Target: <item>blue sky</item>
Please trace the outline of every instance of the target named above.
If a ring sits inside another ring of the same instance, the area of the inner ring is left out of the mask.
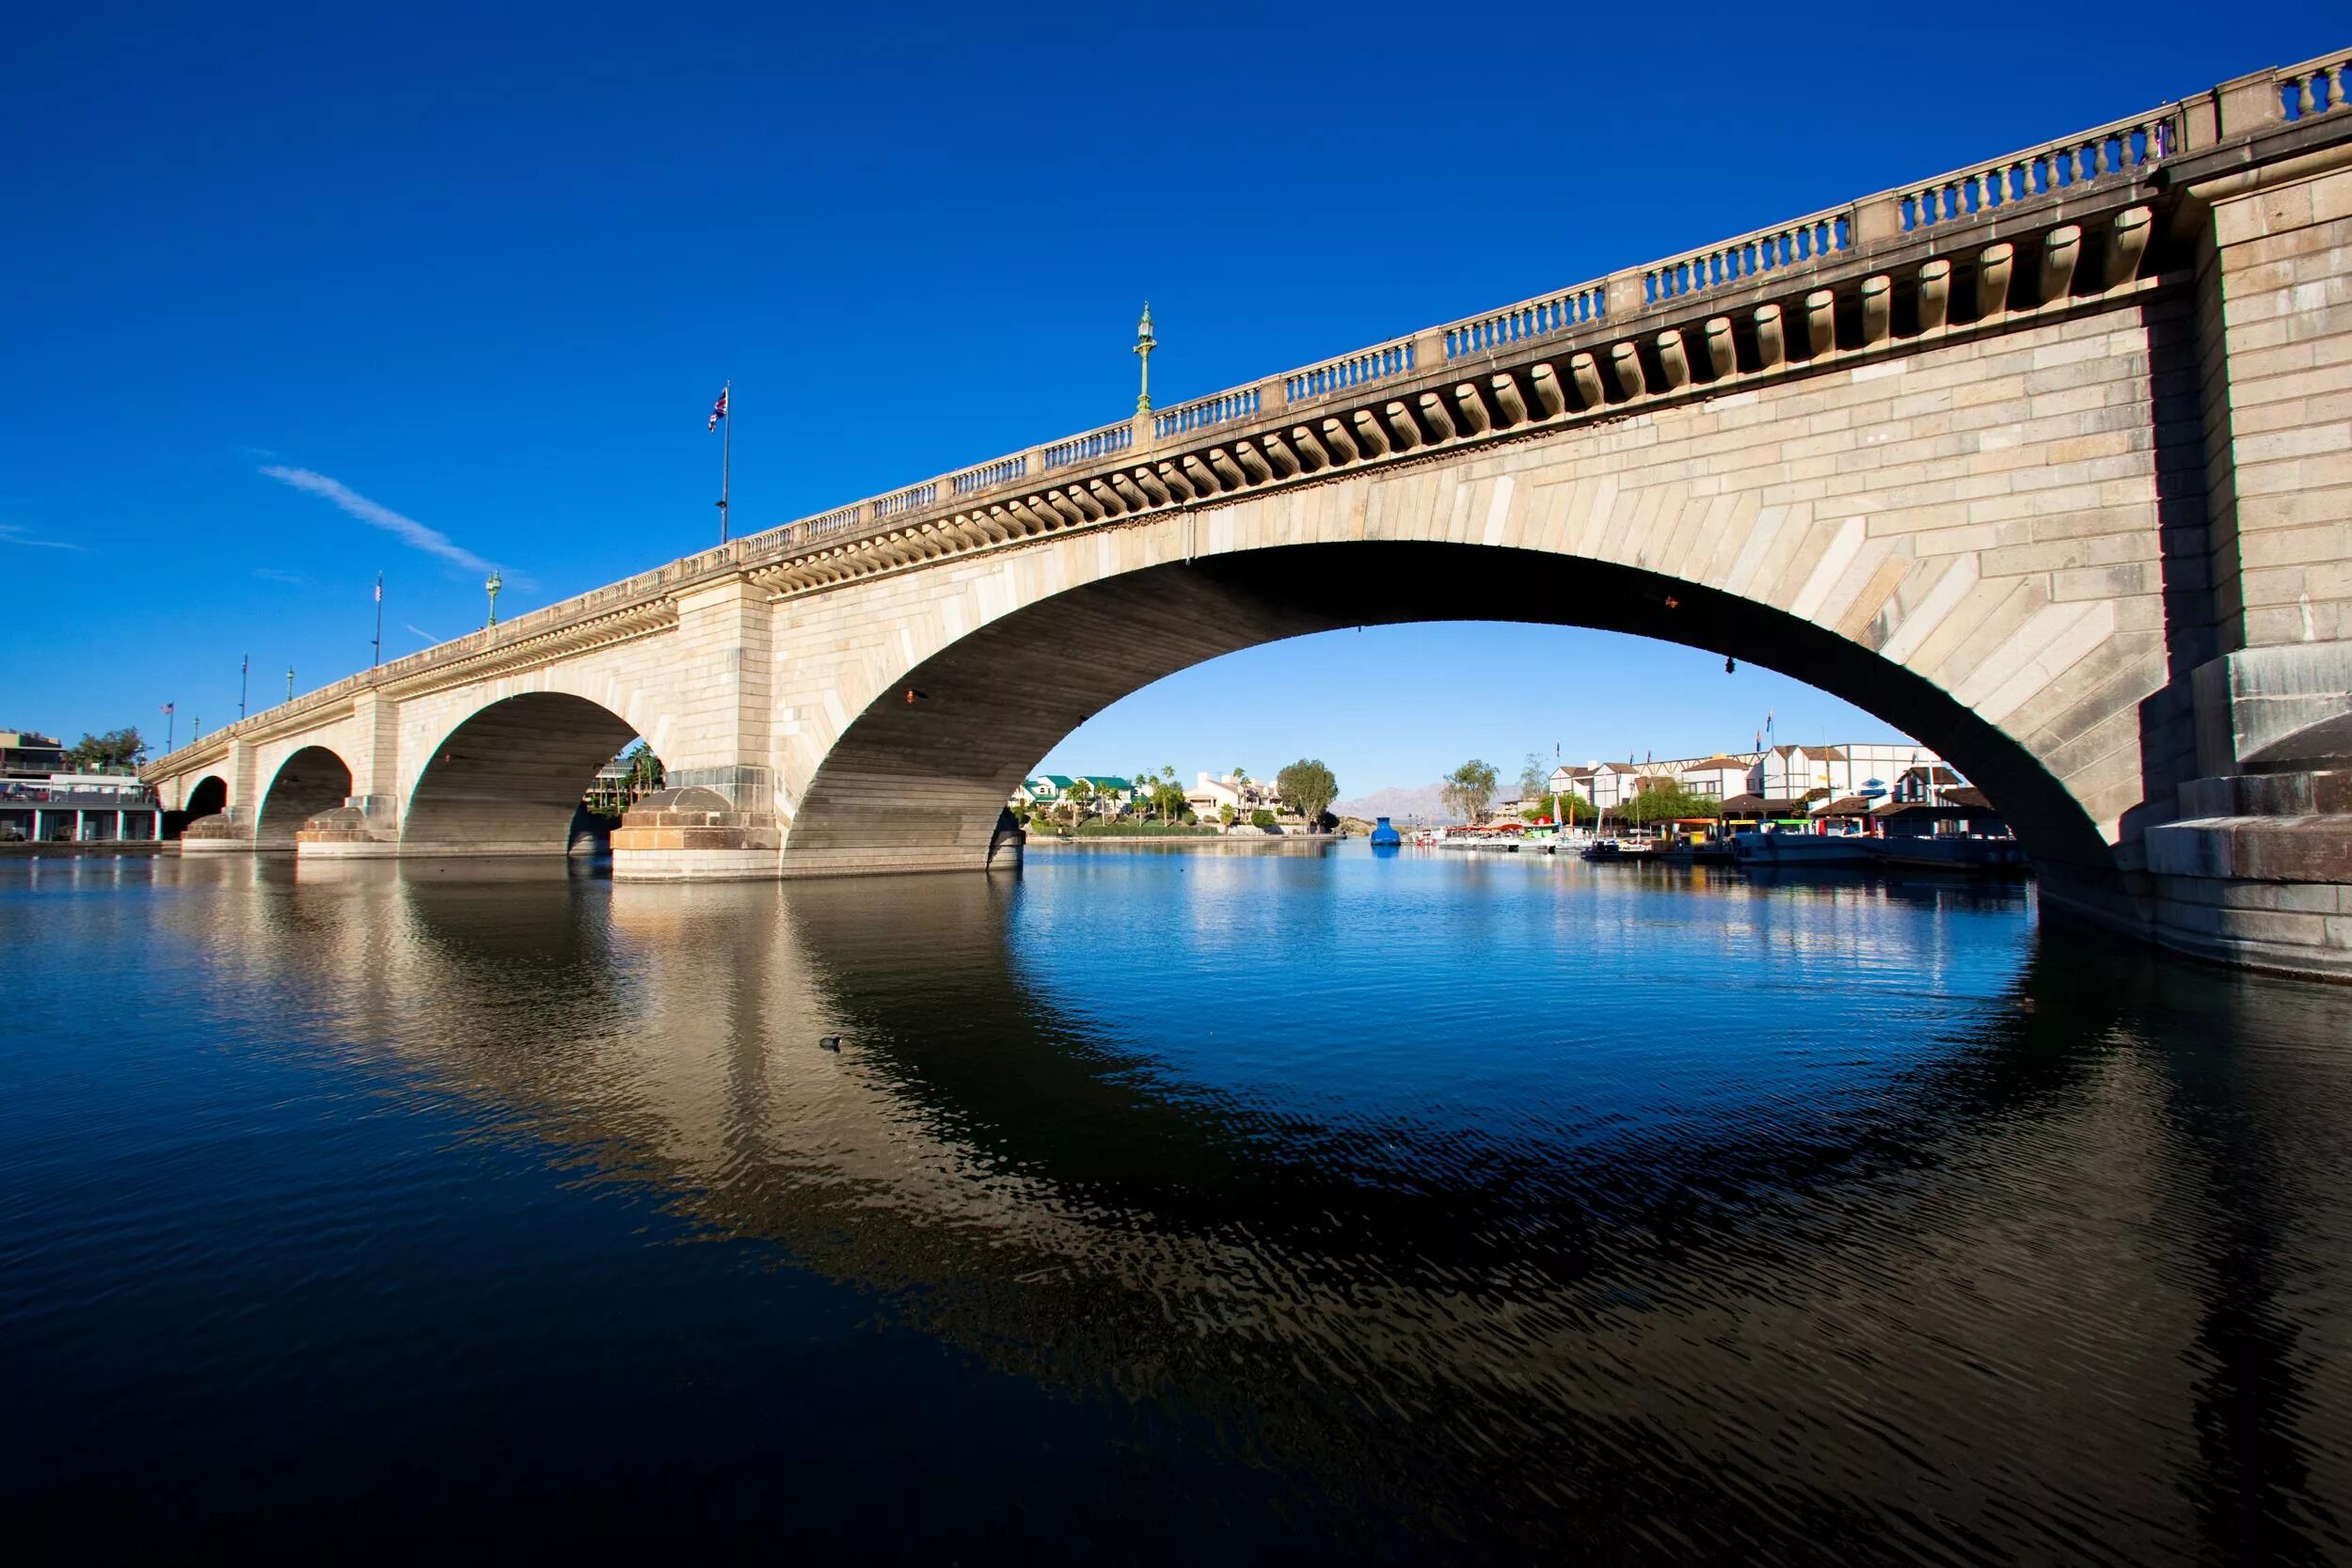
[[[251,654],[256,705],[366,663],[374,573],[388,574],[387,657],[478,626],[484,564],[501,568],[510,613],[637,572],[711,540],[718,450],[704,417],[722,379],[737,382],[736,518],[746,532],[1124,415],[1135,397],[1134,318],[1148,296],[1160,327],[1153,387],[1165,404],[2026,144],[2343,42],[2339,7],[2136,7],[2109,21],[2002,22],[1977,37],[1956,12],[1892,7],[1863,24],[1810,24],[1759,8],[1483,8],[1433,34],[1427,8],[863,11],[623,9],[562,8],[35,8],[15,19],[0,77],[0,291],[8,317],[0,399],[0,566],[14,604],[0,635],[0,724],[80,731],[234,717],[239,657]],[[1785,736],[1885,731],[1833,698],[1699,655],[1558,628],[1443,626],[1340,634],[1258,649],[1184,673],[1104,712],[1051,756],[1056,768],[1272,766],[1317,752],[1350,787],[1422,783],[1467,756],[1700,750],[1743,742],[1771,706]],[[1471,676],[1599,660],[1623,675],[1538,694]]]

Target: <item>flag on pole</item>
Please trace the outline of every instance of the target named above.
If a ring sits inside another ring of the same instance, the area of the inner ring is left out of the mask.
[[[714,404],[709,417],[707,429],[712,432],[716,431],[719,423],[727,417],[728,392],[723,388]]]
[[[380,604],[383,598],[383,580],[380,573],[373,586],[373,601]]]
[[[162,716],[170,717],[176,712],[176,703],[167,703],[161,706],[160,712]]]

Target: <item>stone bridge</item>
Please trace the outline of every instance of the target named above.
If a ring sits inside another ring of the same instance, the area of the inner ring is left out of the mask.
[[[352,677],[203,737],[149,767],[195,852],[284,848],[309,856],[564,854],[583,785],[633,736],[662,756],[669,782],[612,835],[615,878],[663,880],[980,868],[1018,847],[1003,801],[1056,740],[1120,696],[1199,661],[1280,637],[1403,620],[1508,619],[1597,626],[1677,641],[1780,670],[1856,703],[1949,756],[2003,806],[2037,865],[2045,902],[2212,958],[2352,978],[2352,117],[2344,54],[2249,77],[2038,147],[983,464],[729,544]]]

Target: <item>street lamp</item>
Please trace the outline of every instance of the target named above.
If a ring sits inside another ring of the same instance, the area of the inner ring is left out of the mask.
[[[1151,309],[1147,300],[1138,325],[1137,337],[1134,351],[1141,357],[1141,383],[1136,408],[1138,414],[1150,413],[1152,407],[1149,395],[1149,357],[1156,344]]]
[[[286,673],[287,691],[287,700],[291,702],[294,695],[294,670],[291,663]]]
[[[488,597],[489,615],[488,626],[493,628],[496,625],[496,601],[502,585],[501,576],[494,569],[485,581],[485,585]]]

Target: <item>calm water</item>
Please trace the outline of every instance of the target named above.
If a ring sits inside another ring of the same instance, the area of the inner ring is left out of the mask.
[[[95,1556],[127,1544],[433,1542],[468,1550],[737,1538],[776,1553],[981,1560],[1559,1560],[2313,1562],[2352,1557],[2352,992],[2230,977],[2042,930],[2026,892],[1943,883],[1754,886],[1725,876],[1345,849],[1325,858],[1093,849],[1035,854],[1022,877],[674,889],[618,886],[578,870],[91,861],[0,863],[0,1446],[8,1532]]]

